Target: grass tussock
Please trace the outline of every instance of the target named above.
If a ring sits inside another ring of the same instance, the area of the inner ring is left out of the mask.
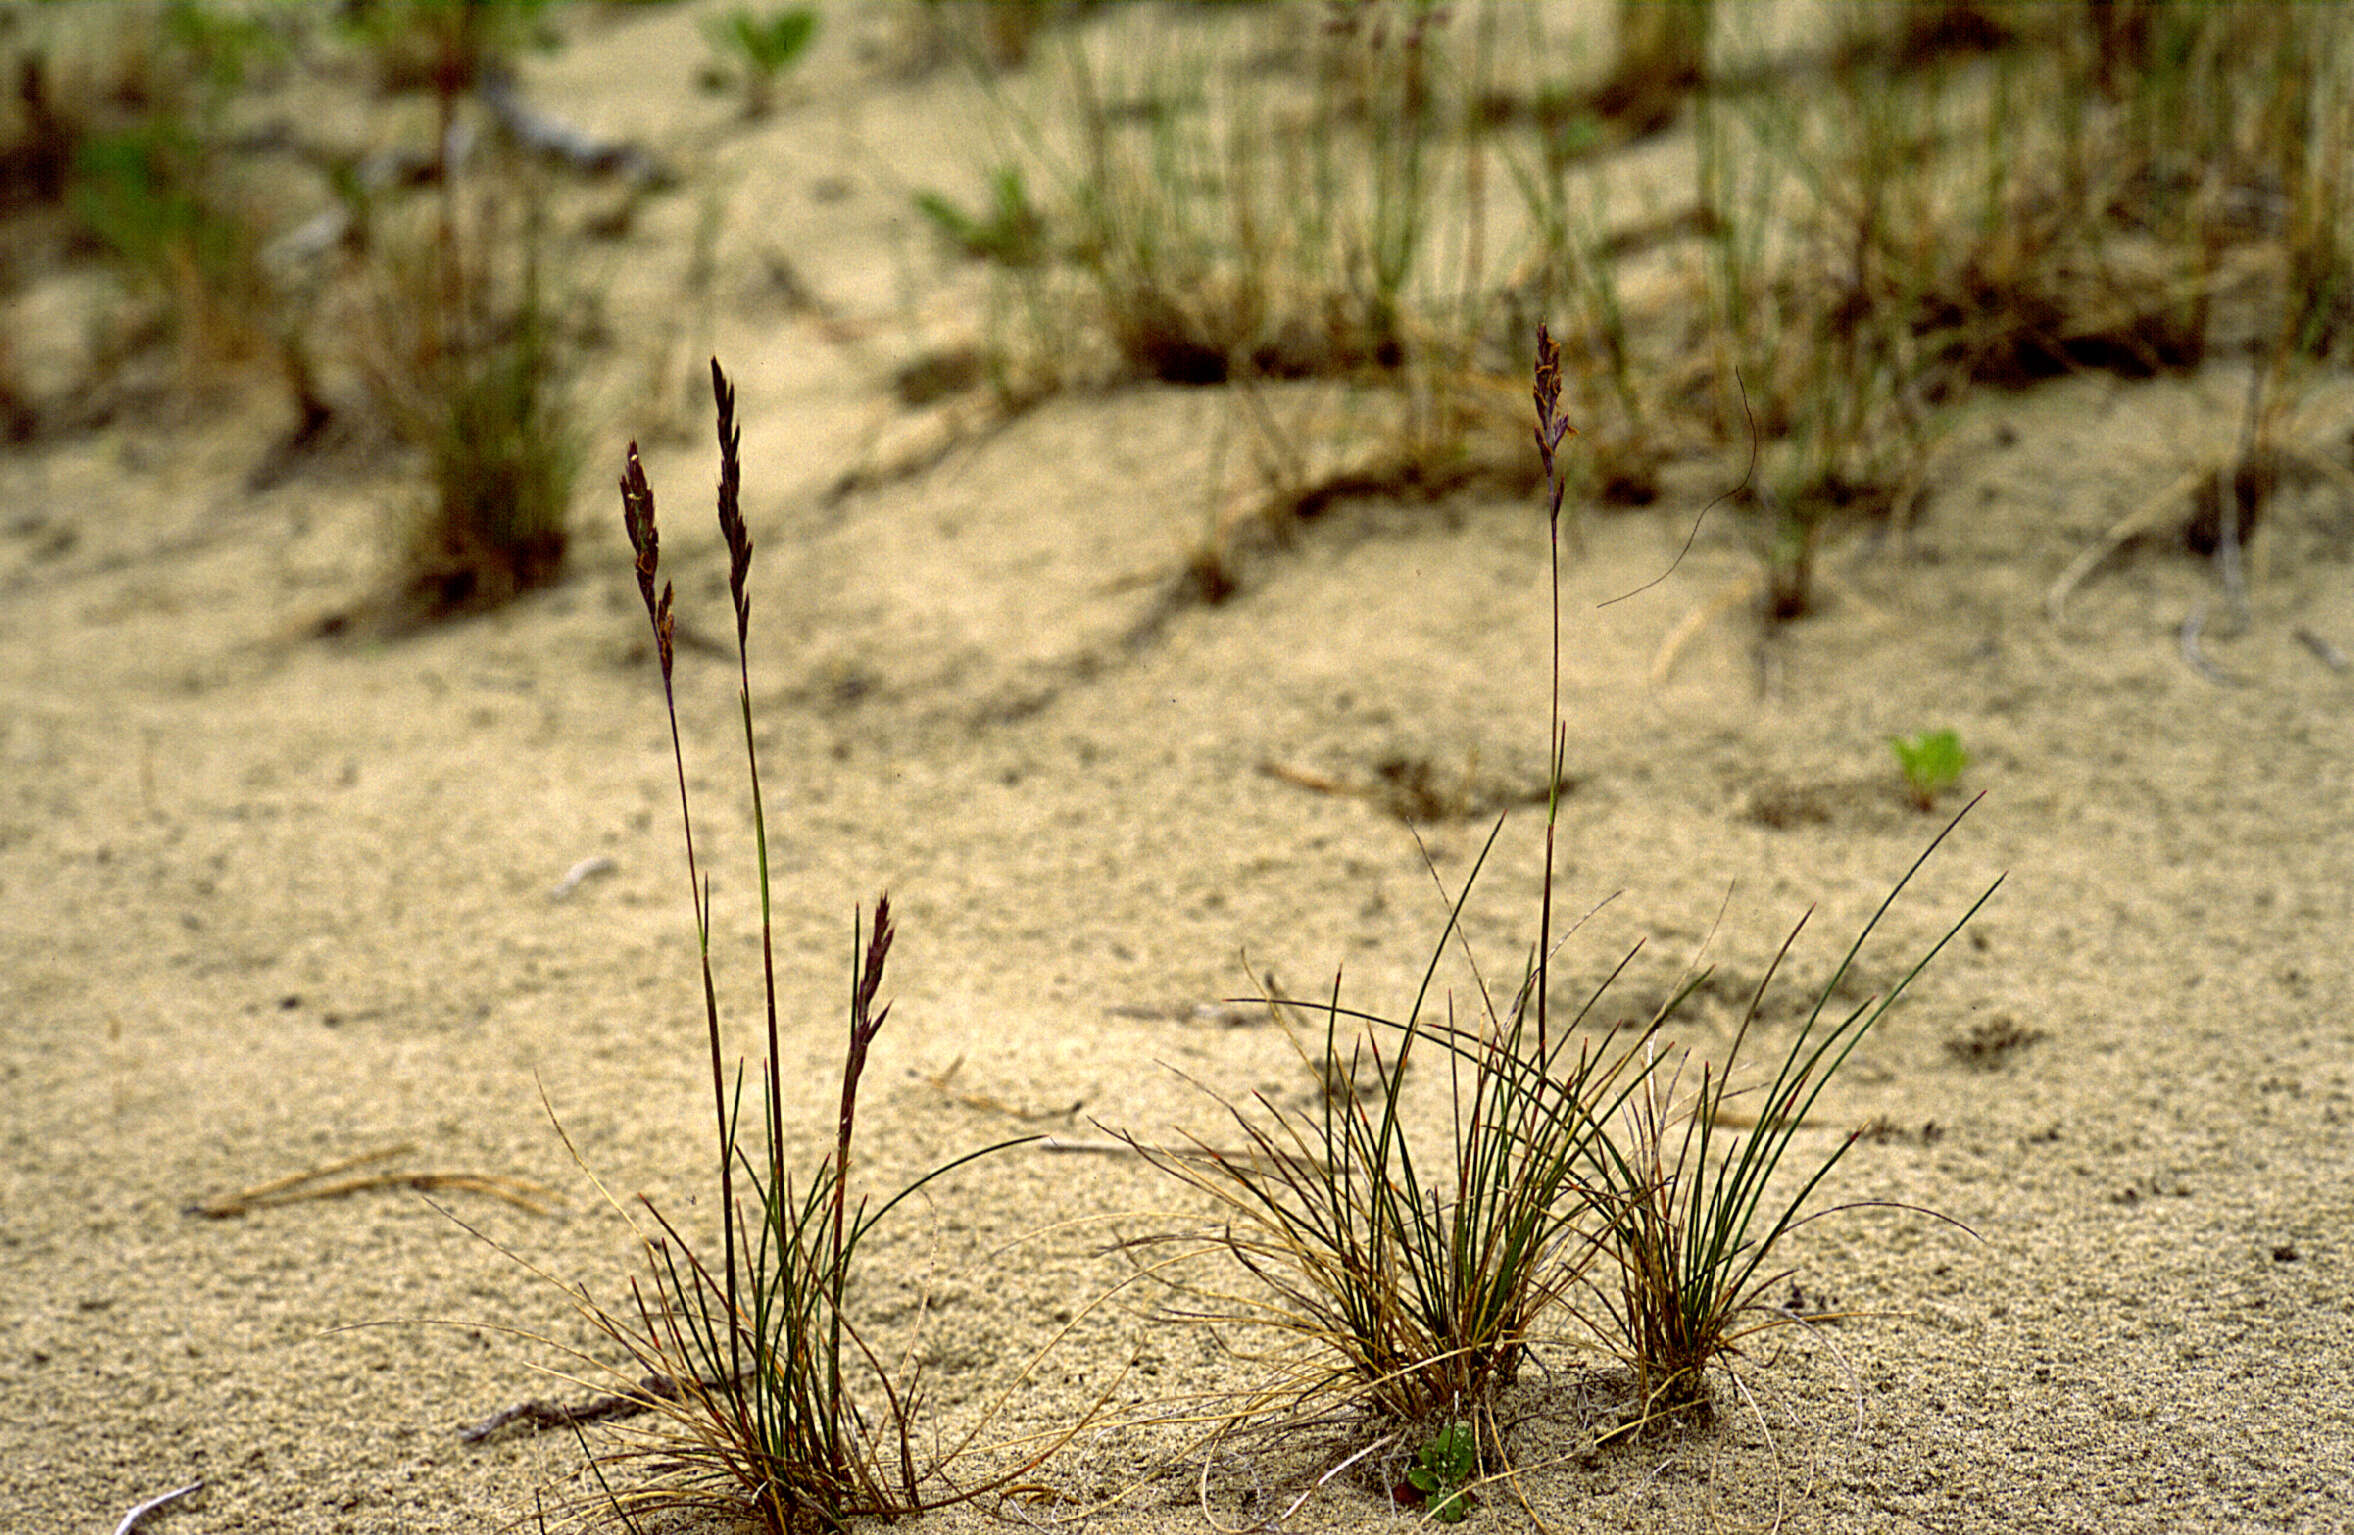
[[[20,17],[7,65],[14,91],[0,107],[0,218],[10,234],[0,289],[43,283],[97,253],[121,291],[104,297],[77,355],[51,344],[46,398],[15,387],[5,409],[11,436],[104,419],[149,394],[206,401],[255,376],[284,383],[293,414],[288,433],[253,471],[257,487],[278,481],[323,447],[393,438],[412,451],[425,483],[419,515],[395,533],[390,587],[362,604],[368,619],[396,628],[492,606],[557,579],[566,553],[568,504],[580,459],[573,381],[580,347],[571,294],[561,291],[544,190],[474,132],[489,113],[474,89],[540,29],[536,3],[403,3],[357,8],[352,15],[171,0],[167,3],[44,7]],[[433,91],[431,147],[348,147],[290,115],[273,93],[301,89],[305,75],[350,77],[355,51],[364,60],[423,59],[412,81]]]
[[[1234,390],[1233,436],[1253,458],[1261,483],[1229,498],[1206,520],[1191,586],[1214,600],[1263,531],[1355,493],[1434,497],[1489,476],[1525,485],[1523,457],[1510,451],[1481,354],[1492,261],[1483,231],[1490,173],[1476,147],[1479,87],[1496,40],[1492,25],[1468,26],[1446,8],[1379,1],[1375,5],[1163,18],[1076,23],[1042,39],[1025,79],[977,73],[992,110],[993,162],[980,167],[978,197],[923,190],[916,204],[953,251],[990,260],[995,276],[987,374],[1010,404],[1029,403],[1050,390],[1143,381]],[[1313,395],[1306,413],[1275,396]]]
[[[1250,1386],[1212,1415],[1223,1427],[1271,1416],[1291,1427],[1352,1415],[1391,1427],[1473,1420],[1491,1450],[1501,1438],[1493,1412],[1499,1392],[1513,1383],[1548,1318],[1571,1293],[1595,1253],[1573,1193],[1597,1123],[1588,1106],[1626,1092],[1635,1058],[1627,1049],[1568,1058],[1535,1045],[1534,976],[1506,1013],[1492,1009],[1475,1025],[1416,1023],[1470,887],[1465,885],[1410,1011],[1390,1020],[1343,1006],[1336,979],[1310,1066],[1329,1084],[1317,1109],[1302,1114],[1261,1095],[1248,1107],[1220,1101],[1243,1143],[1239,1154],[1196,1141],[1180,1151],[1138,1146],[1163,1171],[1211,1198],[1220,1214],[1206,1230],[1154,1238],[1143,1246],[1227,1258],[1256,1284],[1230,1289],[1179,1280],[1186,1318],[1275,1340],[1236,1348],[1253,1367]],[[1425,1050],[1442,1052],[1454,1104],[1447,1132],[1434,1139],[1404,1098],[1411,1063]],[[1300,1044],[1299,1003],[1265,998]]]
[[[1810,1167],[1787,1196],[1773,1186],[1776,1174],[1831,1078],[1932,959],[1992,896],[1999,880],[1889,989],[1826,1017],[1866,940],[1960,818],[1956,817],[1897,882],[1820,989],[1762,1086],[1749,1081],[1745,1055],[1768,988],[1805,924],[1795,927],[1757,987],[1720,1061],[1697,1060],[1689,1049],[1651,1050],[1636,1087],[1583,1144],[1582,1187],[1602,1258],[1577,1304],[1592,1330],[1633,1376],[1636,1390],[1624,1428],[1635,1429],[1709,1403],[1708,1370],[1739,1357],[1745,1337],[1805,1320],[1764,1302],[1766,1292],[1789,1275],[1768,1265],[1784,1237],[1799,1225],[1857,1203],[1808,1212],[1806,1205],[1862,1131],[1853,1131]]]
[[[712,963],[710,884],[699,866],[674,686],[674,588],[662,582],[654,497],[632,443],[620,487],[639,588],[655,642],[678,779],[687,872],[700,958],[714,1131],[718,1240],[692,1233],[642,1198],[647,1272],[633,1283],[630,1309],[612,1312],[566,1286],[589,1324],[630,1358],[623,1395],[646,1414],[620,1447],[598,1453],[590,1465],[597,1490],[576,1511],[596,1522],[625,1525],[655,1510],[694,1510],[746,1518],[770,1533],[909,1514],[989,1494],[1036,1463],[1033,1451],[962,1482],[955,1470],[975,1449],[991,1413],[957,1438],[942,1439],[924,1420],[921,1368],[892,1362],[855,1316],[860,1248],[908,1197],[996,1146],[953,1159],[877,1202],[852,1190],[859,1090],[890,1009],[879,997],[896,932],[887,897],[876,901],[870,926],[857,933],[832,1154],[805,1173],[791,1165],[782,1091],[766,828],[747,668],[753,543],[741,513],[739,446],[732,385],[713,362],[721,462],[718,516],[727,551],[739,666],[739,698],[761,906],[764,1047],[747,1127],[741,1066],[730,1072]]]
[[[1854,520],[1910,520],[1957,414],[1981,393],[2088,371],[2138,379],[2244,354],[2277,371],[2342,350],[2353,251],[2340,216],[2354,171],[2344,30],[2317,8],[2159,3],[2070,9],[2000,4],[1858,13],[1848,40],[1825,60],[1708,80],[1692,99],[1693,177],[1689,222],[1631,249],[1607,226],[1611,164],[1557,138],[1529,192],[1541,237],[1529,270],[1569,324],[1574,386],[1602,476],[1615,480],[1708,444],[1740,455],[1759,442],[1758,474],[1737,504],[1763,576],[1760,611],[1774,621],[1813,609],[1817,553],[1829,529]]]
[[[360,311],[359,372],[377,412],[422,460],[427,485],[401,541],[386,602],[397,626],[498,606],[559,578],[570,543],[569,506],[581,459],[565,314],[549,291],[544,267],[548,240],[530,193],[518,215],[505,192],[483,191],[478,200],[449,193],[430,221],[409,224],[387,240]]]
[[[1712,1371],[1729,1369],[1755,1331],[1797,1320],[1762,1303],[1786,1237],[1822,1212],[1807,1208],[1854,1138],[1807,1166],[1784,1168],[1831,1079],[1936,954],[1994,893],[1991,887],[1889,990],[1851,1006],[1837,1001],[1864,944],[1943,839],[1942,833],[1896,883],[1755,1084],[1748,1058],[1776,958],[1719,1060],[1700,1060],[1669,1037],[1685,1004],[1707,989],[1708,974],[1691,975],[1634,1027],[1591,1022],[1630,954],[1569,1018],[1552,1015],[1553,956],[1578,925],[1553,932],[1558,790],[1547,810],[1545,862],[1522,979],[1507,996],[1493,994],[1461,930],[1462,911],[1504,825],[1500,819],[1459,892],[1409,1007],[1389,1016],[1343,1006],[1338,979],[1321,1005],[1264,998],[1301,1044],[1303,1005],[1322,1012],[1320,1042],[1302,1055],[1328,1088],[1316,1110],[1216,1099],[1240,1142],[1224,1151],[1199,1138],[1176,1148],[1137,1145],[1157,1168],[1211,1202],[1209,1221],[1130,1244],[1175,1296],[1166,1316],[1212,1329],[1240,1370],[1243,1384],[1185,1405],[1212,1453],[1231,1440],[1342,1424],[1360,1440],[1315,1485],[1385,1449],[1422,1473],[1403,1486],[1452,1518],[1475,1479],[1513,1476],[1511,1392],[1539,1343],[1605,1353],[1623,1365],[1633,1387],[1607,1439],[1710,1406]],[[1556,785],[1566,739],[1559,708],[1559,564],[1566,439],[1561,352],[1540,329],[1534,400],[1552,527],[1555,675],[1548,738]],[[1434,1006],[1436,975],[1451,946],[1460,950],[1476,1011]],[[1408,1064],[1436,1051],[1447,1078],[1435,1105],[1409,1102]]]
[[[0,222],[9,226],[9,259],[0,262],[0,289],[14,290],[49,271],[95,254],[118,285],[115,304],[90,322],[90,377],[69,401],[43,402],[59,424],[87,421],[125,405],[124,395],[211,402],[252,364],[273,358],[282,338],[274,311],[281,297],[261,253],[275,190],[231,145],[232,112],[248,84],[275,76],[285,61],[285,40],[261,19],[190,6],[45,7],[47,14],[16,14],[0,112]],[[164,369],[141,367],[151,355],[167,361]]]
[[[574,346],[564,300],[550,289],[554,240],[548,226],[546,189],[518,160],[502,159],[478,167],[458,152],[463,99],[482,73],[519,44],[537,6],[520,3],[450,5],[407,0],[360,24],[380,65],[415,44],[435,61],[423,79],[433,92],[438,130],[422,176],[433,192],[430,209],[406,209],[407,219],[386,218],[355,175],[344,178],[342,192],[357,214],[361,244],[376,260],[360,277],[359,371],[379,415],[424,461],[429,490],[406,535],[385,600],[397,627],[495,607],[558,579],[570,543],[569,504],[582,456],[573,390]]]

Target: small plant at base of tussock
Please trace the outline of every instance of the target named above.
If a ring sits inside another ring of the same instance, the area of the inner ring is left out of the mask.
[[[1444,1524],[1460,1523],[1478,1503],[1477,1497],[1466,1489],[1477,1473],[1479,1460],[1476,1434],[1468,1423],[1450,1423],[1418,1448],[1401,1487],[1392,1490],[1394,1500],[1425,1508],[1433,1521]]]

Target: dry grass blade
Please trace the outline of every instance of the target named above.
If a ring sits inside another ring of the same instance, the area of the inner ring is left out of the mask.
[[[299,1202],[338,1198],[378,1189],[406,1188],[428,1193],[451,1190],[484,1194],[535,1214],[546,1214],[562,1195],[536,1181],[516,1175],[461,1172],[383,1172],[345,1176],[358,1168],[413,1153],[413,1144],[405,1143],[341,1159],[305,1172],[288,1175],[195,1202],[187,1207],[188,1213],[215,1219],[235,1218],[259,1209]]]
[[[146,1500],[131,1509],[116,1526],[115,1535],[133,1535],[145,1525],[149,1518],[167,1509],[173,1504],[202,1492],[206,1484],[202,1479]]]

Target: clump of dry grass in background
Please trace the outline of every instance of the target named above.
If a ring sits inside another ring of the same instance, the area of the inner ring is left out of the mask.
[[[1496,29],[1483,18],[1468,36],[1446,8],[1382,3],[1196,18],[1122,51],[1078,21],[1032,43],[1030,77],[1015,82],[978,69],[998,127],[984,206],[928,190],[919,203],[960,249],[998,262],[1000,293],[987,373],[1016,410],[1054,389],[1138,379],[1234,389],[1229,434],[1257,483],[1212,489],[1192,584],[1212,599],[1231,589],[1231,565],[1276,524],[1351,495],[1437,496],[1487,476],[1525,485],[1525,464],[1484,427],[1515,392],[1481,369],[1491,305],[1485,207],[1489,172],[1475,117]]]
[[[366,8],[341,28],[327,13],[176,0],[169,3],[42,7],[28,18],[10,61],[15,98],[0,115],[0,212],[13,237],[0,286],[36,279],[95,247],[124,279],[121,305],[95,317],[84,377],[36,396],[18,383],[7,406],[11,434],[100,420],[159,388],[175,399],[206,400],[258,370],[282,379],[294,410],[288,433],[253,472],[257,486],[285,476],[339,424],[343,440],[385,431],[415,452],[426,482],[419,514],[393,538],[395,574],[370,611],[398,626],[487,607],[554,580],[562,569],[579,447],[571,387],[577,332],[536,187],[519,173],[519,160],[473,149],[474,89],[533,36],[540,7],[523,0],[414,0]],[[354,46],[375,61],[387,87],[429,86],[435,110],[431,145],[345,153],[278,120],[256,122],[249,97],[299,71],[333,71]],[[161,343],[177,358],[168,387],[143,362]],[[368,408],[341,396],[355,380]]]
[[[395,624],[421,622],[495,606],[558,579],[569,544],[568,508],[581,457],[562,301],[548,290],[552,241],[545,222],[545,193],[523,166],[458,155],[461,96],[525,34],[538,7],[513,0],[491,5],[408,2],[371,21],[368,37],[384,67],[412,46],[427,50],[437,129],[424,177],[434,194],[429,216],[358,233],[376,261],[362,279],[359,371],[378,413],[425,462],[429,489],[398,551],[388,599]],[[363,220],[379,212],[359,196]]]
[[[1811,609],[1823,542],[1854,523],[1907,525],[1972,399],[2068,371],[2143,376],[2246,353],[2265,377],[2222,479],[2261,504],[2284,459],[2317,454],[2293,429],[2313,363],[2342,355],[2354,284],[2346,208],[2354,161],[2346,34],[2330,7],[2153,0],[2063,9],[1996,0],[1844,9],[1814,51],[1766,48],[1758,7],[1622,5],[1616,37],[1571,38],[1547,6],[1372,4],[1215,9],[1164,20],[1131,10],[1029,5],[930,8],[901,28],[929,59],[962,51],[994,104],[978,192],[923,194],[956,246],[1003,263],[980,377],[1012,411],[1055,389],[1145,378],[1225,387],[1225,449],[1177,577],[1210,600],[1235,591],[1251,552],[1352,494],[1437,498],[1469,483],[1526,486],[1513,408],[1517,337],[1550,315],[1565,339],[1567,387],[1587,434],[1577,501],[1650,505],[1687,479],[1722,478],[1759,443],[1758,474],[1733,503],[1759,568],[1740,593],[1770,623]],[[249,358],[286,379],[298,446],[328,421],[388,420],[432,467],[435,527],[403,544],[402,604],[422,615],[477,606],[540,583],[559,563],[565,325],[548,246],[538,324],[523,300],[522,259],[478,250],[450,266],[509,269],[495,298],[428,280],[434,307],[413,314],[435,357],[348,358],[335,297],[281,265],[317,147],[254,139],[239,111],[258,82],[331,69],[436,96],[437,141],[413,179],[449,197],[445,152],[507,60],[562,33],[539,0],[399,0],[352,16],[179,0],[165,5],[35,7],[14,51],[15,90],[0,111],[0,213],[33,234],[31,265],[59,260],[42,220],[111,251],[127,291],[89,365],[104,376],[169,341],[178,394],[197,394]],[[6,426],[16,435],[108,410],[106,390],[33,384],[22,344],[0,343],[14,370]],[[401,237],[361,235],[331,288],[400,291]],[[357,412],[336,395],[346,363],[407,378]],[[2186,547],[2206,553],[2215,516],[2171,497]],[[435,239],[517,239],[528,215],[493,233],[471,209]],[[344,165],[326,168],[344,195],[400,202]]]
[[[2078,371],[2146,377],[2245,348],[2275,368],[2340,347],[2351,261],[2340,218],[2353,168],[2344,91],[2345,35],[2322,10],[2291,6],[2154,4],[2073,9],[1991,4],[1855,12],[1850,39],[1816,70],[1823,89],[1791,90],[1784,70],[1710,80],[1694,99],[1697,180],[1685,258],[1654,267],[1684,277],[1701,304],[1632,313],[1617,262],[1587,209],[1606,204],[1608,165],[1555,150],[1540,181],[1539,285],[1571,314],[1571,354],[1604,461],[1660,462],[1673,442],[1764,443],[1757,483],[1739,500],[1760,567],[1758,610],[1770,621],[1803,615],[1814,604],[1817,552],[1828,528],[1856,519],[1909,523],[1951,422],[1974,395]]]
[[[564,334],[565,319],[548,293],[542,266],[546,241],[534,193],[520,211],[507,207],[510,188],[465,199],[450,189],[429,228],[392,236],[377,258],[375,291],[367,305],[360,373],[381,416],[424,461],[428,485],[398,550],[389,601],[396,623],[427,621],[496,605],[558,579],[569,544],[568,510],[581,456]]]
[[[91,360],[101,383],[188,401],[208,401],[276,347],[275,290],[260,254],[272,189],[230,146],[231,109],[251,80],[279,75],[288,53],[284,35],[263,18],[185,4],[173,6],[83,6],[28,18],[6,64],[8,99],[0,108],[0,218],[10,226],[10,259],[0,263],[0,288],[14,288],[45,266],[96,251],[122,283],[117,305],[92,323]],[[105,415],[110,403],[85,399],[51,405],[62,424]],[[144,373],[134,365],[151,351],[170,354],[169,374]]]
[[[1587,431],[1580,499],[1648,505],[1680,462],[1733,468],[1759,447],[1758,475],[1734,502],[1760,567],[1747,595],[1768,623],[1808,613],[1825,536],[1854,522],[1908,524],[1959,411],[1978,395],[2073,371],[2145,376],[2247,348],[2278,376],[2342,347],[2354,259],[2343,216],[2354,166],[2345,32],[2326,6],[2145,3],[2066,8],[1979,2],[1847,9],[1828,52],[1771,54],[1750,43],[1750,9],[1693,4],[1621,6],[1625,69],[1604,75],[1554,29],[1544,6],[1389,4],[1235,13],[1116,50],[1108,19],[1079,19],[1033,41],[1023,77],[978,70],[997,117],[988,176],[997,206],[956,213],[967,233],[1021,229],[1023,238],[961,241],[1004,262],[988,375],[1017,409],[1049,389],[1133,377],[1228,387],[1244,485],[1213,495],[1189,579],[1211,598],[1233,589],[1239,555],[1338,493],[1439,494],[1469,482],[1526,483],[1509,397],[1515,342],[1541,314],[1562,318],[1568,388]],[[1657,131],[1688,123],[1691,153],[1662,151]]]

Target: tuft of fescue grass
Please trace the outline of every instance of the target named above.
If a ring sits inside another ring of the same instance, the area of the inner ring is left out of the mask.
[[[356,355],[361,379],[382,420],[420,456],[426,486],[398,547],[387,600],[394,624],[414,624],[494,607],[559,579],[570,544],[569,507],[582,457],[566,318],[548,289],[549,242],[534,193],[525,192],[519,222],[512,222],[502,193],[465,201],[446,188],[443,207],[429,228],[392,242],[379,258],[357,332]]]
[[[747,668],[753,543],[742,516],[735,391],[715,360],[711,368],[721,454],[718,515],[726,547],[737,643],[739,695],[761,909],[764,1045],[750,1128],[744,1121],[743,1068],[729,1072],[711,953],[712,909],[709,881],[698,862],[674,683],[674,588],[659,579],[659,539],[653,494],[632,442],[621,483],[624,518],[657,655],[678,780],[688,880],[698,943],[709,1063],[719,1224],[717,1252],[644,1199],[648,1267],[625,1313],[603,1309],[578,1288],[565,1287],[592,1326],[628,1354],[644,1379],[622,1393],[650,1416],[621,1447],[592,1457],[598,1493],[581,1511],[600,1522],[632,1524],[640,1513],[687,1508],[747,1518],[772,1535],[816,1525],[835,1530],[862,1516],[894,1517],[982,1496],[1036,1465],[1041,1452],[962,1484],[950,1480],[951,1468],[974,1448],[993,1411],[958,1440],[923,1434],[921,1372],[890,1364],[851,1313],[861,1246],[903,1201],[945,1174],[1014,1140],[954,1158],[876,1203],[852,1191],[858,1099],[873,1045],[890,1015],[879,994],[896,931],[887,897],[876,901],[870,927],[855,929],[845,1052],[832,1150],[813,1171],[797,1172],[788,1159],[772,939],[768,845]]]
[[[1256,1284],[1231,1290],[1180,1280],[1188,1318],[1275,1340],[1246,1348],[1254,1378],[1211,1418],[1305,1424],[1353,1414],[1390,1430],[1457,1420],[1474,1423],[1490,1452],[1501,1448],[1494,1403],[1595,1254],[1575,1188],[1597,1121],[1588,1106],[1623,1095],[1640,1075],[1632,1046],[1570,1055],[1567,1035],[1548,1053],[1536,1048],[1533,977],[1509,1008],[1468,1023],[1422,1021],[1422,1008],[1495,833],[1454,905],[1411,1008],[1394,1020],[1343,1006],[1336,977],[1310,1066],[1336,1087],[1303,1113],[1261,1095],[1247,1108],[1221,1100],[1242,1148],[1221,1151],[1198,1139],[1178,1150],[1134,1144],[1156,1167],[1212,1198],[1221,1215],[1209,1231],[1151,1238],[1146,1245],[1227,1258]],[[1417,1049],[1443,1052],[1452,1102],[1446,1131],[1434,1140],[1402,1096]],[[1298,1003],[1265,997],[1299,1045]],[[1344,1046],[1342,1027],[1378,1031]]]
[[[1788,1273],[1769,1266],[1784,1237],[1802,1223],[1859,1205],[1858,1201],[1810,1212],[1805,1207],[1861,1133],[1855,1130],[1809,1169],[1786,1197],[1773,1187],[1776,1175],[1828,1083],[1867,1033],[1898,1001],[1915,978],[1994,894],[1999,877],[1894,986],[1840,1014],[1825,1015],[1868,937],[1961,817],[1957,815],[1895,884],[1824,984],[1763,1085],[1736,1085],[1767,989],[1806,924],[1801,918],[1761,980],[1721,1061],[1694,1060],[1690,1050],[1669,1048],[1649,1057],[1637,1090],[1582,1143],[1581,1191],[1594,1220],[1601,1260],[1578,1309],[1635,1379],[1635,1399],[1620,1431],[1629,1431],[1709,1403],[1708,1371],[1739,1356],[1744,1338],[1803,1320],[1764,1303],[1763,1294]],[[1754,1094],[1754,1108],[1733,1101]],[[1699,1081],[1686,1087],[1696,1063]]]
[[[1503,1008],[1480,986],[1480,1016],[1462,1025],[1450,1000],[1443,1025],[1423,1016],[1465,904],[1505,823],[1499,818],[1453,905],[1410,1006],[1395,1019],[1343,1007],[1338,977],[1323,1009],[1322,1047],[1309,1065],[1324,1082],[1356,1083],[1364,1051],[1371,1051],[1377,1092],[1327,1091],[1312,1119],[1287,1112],[1262,1095],[1259,1118],[1225,1105],[1252,1154],[1226,1157],[1197,1142],[1188,1154],[1143,1149],[1156,1166],[1216,1199],[1229,1217],[1198,1251],[1222,1252],[1266,1287],[1261,1294],[1216,1294],[1206,1318],[1274,1332],[1289,1344],[1265,1360],[1273,1373],[1244,1399],[1235,1419],[1259,1416],[1278,1400],[1311,1418],[1346,1408],[1392,1426],[1471,1420],[1500,1454],[1494,1395],[1515,1379],[1537,1328],[1567,1295],[1592,1255],[1573,1181],[1600,1122],[1594,1105],[1615,1102],[1639,1082],[1634,1044],[1566,1053],[1572,1031],[1553,1032],[1549,1010],[1553,867],[1565,738],[1559,714],[1560,449],[1573,431],[1562,411],[1559,351],[1541,329],[1535,385],[1536,443],[1552,482],[1548,506],[1554,610],[1546,853],[1537,942],[1521,987]],[[1417,1130],[1400,1094],[1417,1044],[1446,1052],[1452,1108],[1447,1137],[1434,1148]],[[1342,1056],[1342,1021],[1380,1031]],[[1269,996],[1266,1004],[1288,1020],[1293,1003]],[[1393,1057],[1384,1060],[1379,1033],[1398,1037]]]
[[[1872,933],[1952,827],[1929,845],[1859,933],[1760,1091],[1743,1080],[1762,984],[1721,1062],[1697,1064],[1667,1034],[1708,975],[1689,975],[1640,1027],[1588,1028],[1588,1020],[1632,954],[1566,1019],[1549,1006],[1554,955],[1580,923],[1554,934],[1558,791],[1549,803],[1533,941],[1513,992],[1493,995],[1461,930],[1462,911],[1505,824],[1500,818],[1459,891],[1409,1007],[1391,1017],[1343,1006],[1336,976],[1309,1067],[1326,1083],[1356,1084],[1370,1055],[1370,1089],[1327,1091],[1315,1110],[1217,1099],[1240,1143],[1224,1151],[1197,1137],[1173,1149],[1128,1139],[1160,1170],[1211,1200],[1217,1215],[1207,1226],[1133,1242],[1181,1298],[1171,1315],[1213,1327],[1244,1370],[1243,1383],[1190,1410],[1212,1449],[1235,1434],[1344,1423],[1371,1440],[1317,1482],[1385,1446],[1402,1452],[1444,1433],[1451,1451],[1471,1450],[1463,1475],[1512,1473],[1507,1397],[1539,1340],[1578,1341],[1619,1358],[1634,1378],[1634,1394],[1616,1434],[1707,1403],[1710,1367],[1730,1363],[1754,1330],[1792,1320],[1761,1307],[1777,1255],[1854,1138],[1798,1175],[1785,1196],[1784,1165],[1832,1077],[1932,959],[1994,893],[1991,886],[1886,994],[1834,1015],[1831,1001]],[[1567,481],[1561,352],[1540,327],[1535,375],[1536,441],[1548,482],[1554,634],[1548,756],[1558,785],[1567,742],[1560,711],[1560,514]],[[1408,1064],[1434,1050],[1447,1062],[1446,1097],[1435,1118],[1406,1103]],[[1460,949],[1477,997],[1474,1016],[1433,1003],[1436,974],[1451,945]],[[1264,997],[1300,1044],[1299,1002]],[[1193,1277],[1203,1258],[1225,1260],[1228,1282]],[[1731,1100],[1755,1090],[1762,1107],[1744,1122]]]

